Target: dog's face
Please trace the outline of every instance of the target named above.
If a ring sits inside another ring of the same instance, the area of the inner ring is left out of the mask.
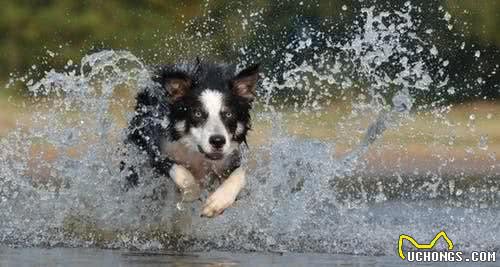
[[[228,156],[238,147],[240,143],[246,141],[246,134],[250,127],[250,115],[251,103],[255,96],[255,90],[258,78],[258,65],[252,66],[236,74],[234,72],[234,68],[226,65],[204,64],[198,63],[195,70],[189,73],[185,72],[166,72],[163,80],[171,111],[169,117],[171,127],[170,128],[172,138],[181,142],[190,148],[201,153],[211,160],[221,160]]]

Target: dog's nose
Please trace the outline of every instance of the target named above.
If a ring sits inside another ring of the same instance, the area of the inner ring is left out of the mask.
[[[209,137],[209,142],[214,148],[219,149],[223,147],[226,142],[225,137],[222,135],[214,135]]]

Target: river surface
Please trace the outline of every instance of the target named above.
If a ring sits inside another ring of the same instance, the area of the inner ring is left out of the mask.
[[[408,263],[403,263],[398,256],[360,256],[333,254],[299,253],[239,253],[214,251],[210,252],[192,252],[183,254],[174,252],[138,252],[119,250],[109,250],[74,248],[53,248],[49,249],[33,248],[14,249],[0,246],[0,266],[4,267],[17,266],[141,266],[216,266],[220,267],[227,266],[285,266],[289,267],[298,266],[341,266],[345,267],[384,266],[412,266]],[[424,266],[456,266],[456,263],[419,263],[413,265]],[[498,266],[498,264],[463,263],[458,266]]]

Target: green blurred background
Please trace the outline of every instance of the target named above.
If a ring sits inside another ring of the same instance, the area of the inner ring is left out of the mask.
[[[248,44],[254,54],[263,54],[260,59],[269,70],[278,70],[282,57],[270,56],[268,48],[275,47],[279,53],[304,26],[310,27],[339,39],[349,35],[358,18],[361,8],[374,5],[381,10],[397,10],[406,3],[398,0],[380,1],[272,1],[268,0],[246,1],[213,0],[209,1],[195,1],[145,0],[141,1],[87,0],[83,1],[61,0],[0,0],[0,81],[8,81],[9,75],[17,77],[28,73],[35,79],[51,68],[60,69],[70,60],[76,63],[88,52],[109,48],[129,50],[148,63],[171,62],[181,57],[189,57],[200,53],[224,60],[232,60],[241,44]],[[500,1],[492,0],[441,0],[437,1],[415,1],[410,3],[421,10],[415,16],[422,24],[422,29],[432,29],[434,33],[432,38],[442,58],[449,60],[450,85],[459,89],[457,94],[445,96],[455,103],[476,99],[497,99],[500,94],[498,68],[500,61]],[[259,20],[264,26],[260,36],[241,29],[242,14],[248,17],[255,11],[263,10],[263,15]],[[209,32],[211,36],[201,38],[204,45],[197,45],[198,40],[190,37]],[[445,12],[450,12],[452,29],[448,30],[448,23],[442,18]],[[479,76],[484,83],[480,86],[472,84]],[[481,51],[481,61],[474,57],[475,51]],[[461,51],[460,46],[463,41],[467,47]],[[429,100],[437,97],[430,92]],[[325,44],[318,43],[319,49]],[[207,15],[213,19],[207,21]]]

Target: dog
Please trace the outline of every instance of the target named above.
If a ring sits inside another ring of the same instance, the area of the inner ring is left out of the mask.
[[[246,144],[247,134],[251,127],[251,118],[250,113],[255,96],[259,75],[259,64],[252,65],[238,72],[234,64],[223,64],[203,61],[198,58],[192,63],[187,62],[170,65],[163,65],[153,68],[152,79],[154,85],[148,86],[139,92],[136,98],[135,114],[129,123],[127,142],[133,144],[148,156],[150,164],[157,174],[171,178],[179,189],[183,201],[192,201],[199,199],[201,192],[214,177],[219,180],[219,186],[207,199],[202,208],[201,216],[214,217],[222,214],[224,210],[231,206],[246,183],[245,171],[241,164],[241,146]],[[135,186],[140,182],[137,174],[131,166],[127,181],[130,186]]]

